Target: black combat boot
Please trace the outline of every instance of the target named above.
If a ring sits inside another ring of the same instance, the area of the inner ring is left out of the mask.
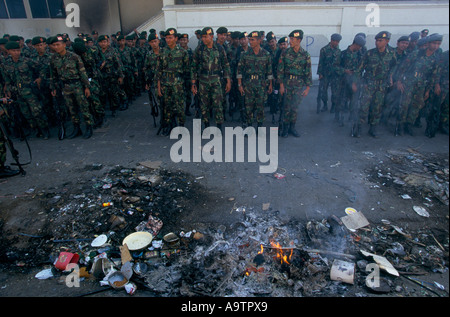
[[[375,138],[378,138],[379,137],[376,126],[374,125],[370,125],[370,128],[368,134],[369,132],[369,135]]]
[[[360,138],[361,134],[362,127],[360,123],[354,123],[352,127],[352,137],[359,138]]]
[[[79,124],[74,124],[73,130],[71,134],[68,137],[68,139],[73,139],[77,137],[82,135],[82,132]]]
[[[324,112],[328,111],[328,109],[327,102],[324,102],[324,105],[321,111]]]
[[[286,138],[288,137],[289,131],[289,124],[287,123],[283,123],[283,128],[281,133],[281,137]]]
[[[48,127],[43,129],[42,130],[42,135],[44,140],[48,140],[50,137],[50,131]]]
[[[0,179],[12,177],[16,176],[20,174],[20,171],[16,170],[12,170],[10,167],[0,166]]]
[[[397,136],[402,136],[403,134],[402,128],[400,123],[398,121],[396,124],[394,135]]]
[[[92,137],[93,133],[93,129],[92,125],[86,125],[86,129],[84,134],[83,137],[84,139],[88,139]]]
[[[335,113],[335,109],[336,111],[335,106],[335,105],[333,102],[330,110],[330,113]]]
[[[288,132],[290,134],[297,138],[301,137],[300,136],[300,135],[295,128],[295,123],[290,123],[290,124]]]
[[[410,136],[414,136],[414,134],[412,128],[412,124],[408,123],[405,123],[404,126],[404,133],[410,135]]]

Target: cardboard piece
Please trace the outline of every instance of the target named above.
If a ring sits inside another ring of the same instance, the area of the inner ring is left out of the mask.
[[[122,245],[124,246],[119,246],[119,247],[121,254],[121,259],[122,265],[133,260],[133,259],[129,250],[127,244]]]
[[[150,169],[157,169],[161,166],[162,162],[163,161],[147,161],[143,162],[140,162],[139,164]]]
[[[353,230],[353,231],[367,226],[370,224],[364,215],[360,212],[355,212],[341,218],[340,219],[349,230]]]
[[[372,257],[377,264],[378,264],[380,268],[384,270],[390,274],[395,276],[399,276],[399,274],[398,272],[386,258],[381,256],[377,255],[361,250],[360,251],[364,256],[368,257]]]

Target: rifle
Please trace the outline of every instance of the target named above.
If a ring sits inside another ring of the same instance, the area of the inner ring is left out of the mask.
[[[59,127],[58,135],[58,139],[61,140],[63,140],[65,136],[65,133],[64,120],[62,115],[60,109],[56,96],[52,96],[53,104],[55,112]]]
[[[15,162],[10,165],[16,166],[20,169],[19,170],[23,177],[24,176],[26,175],[26,171],[22,167],[31,164],[32,158],[31,150],[27,141],[26,142],[29,151],[30,157],[30,161],[26,163],[21,163],[19,159],[19,153],[15,148],[13,143],[9,136],[1,118],[0,119],[0,129],[2,133],[5,143],[9,150]],[[5,108],[0,103],[0,106],[7,116],[7,112]],[[7,99],[8,104],[14,101],[10,99]]]
[[[159,115],[159,111],[157,103],[154,96],[152,88],[151,87],[148,91],[150,106],[151,104],[151,112],[153,119],[155,129],[157,126],[156,119]]]

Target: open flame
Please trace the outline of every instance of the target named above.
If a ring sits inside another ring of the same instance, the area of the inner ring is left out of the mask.
[[[293,248],[286,250],[284,250],[280,244],[276,242],[272,241],[271,242],[271,247],[276,250],[277,253],[275,258],[278,260],[280,260],[280,264],[284,264],[283,263],[290,265],[290,263],[293,253]],[[290,250],[290,254],[288,255],[284,252],[287,251]]]

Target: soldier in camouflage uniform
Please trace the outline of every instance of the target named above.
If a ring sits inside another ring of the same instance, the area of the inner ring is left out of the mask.
[[[73,45],[74,52],[80,56],[84,64],[90,83],[90,97],[88,98],[90,105],[90,109],[94,119],[94,129],[102,126],[104,121],[105,113],[105,108],[100,99],[101,89],[101,77],[100,68],[105,62],[103,55],[98,48],[87,46],[84,41],[76,41]]]
[[[123,65],[124,71],[124,79],[122,88],[126,95],[122,95],[122,104],[119,110],[126,110],[132,101],[134,97],[134,91],[135,79],[138,73],[138,67],[136,59],[132,49],[128,43],[130,41],[132,41],[131,37],[126,38],[122,34],[118,38],[119,49],[117,50],[120,56]]]
[[[264,107],[268,94],[272,94],[273,86],[272,58],[269,52],[261,47],[261,34],[257,30],[249,34],[250,49],[242,55],[238,65],[237,74],[238,85],[240,93],[244,96],[246,111],[247,125],[251,127],[256,116],[257,127],[262,127],[264,120]]]
[[[190,72],[188,73],[185,79],[185,86],[184,84],[185,92],[185,104],[185,112],[186,116],[191,116],[190,108],[192,104],[192,97]],[[179,34],[178,40],[180,47],[184,49],[188,52],[189,58],[189,65],[193,64],[192,63],[193,53],[192,49],[188,47],[189,41],[189,35],[185,33],[183,34]]]
[[[36,61],[38,65],[40,65],[41,70],[42,78],[39,89],[39,98],[42,103],[43,109],[49,121],[49,124],[54,126],[56,124],[56,120],[55,113],[53,107],[51,91],[50,86],[50,72],[49,68],[51,55],[47,52],[47,48],[46,39],[42,37],[34,37],[32,40],[32,44],[35,48],[35,52],[32,59]]]
[[[124,75],[123,65],[119,55],[115,49],[110,46],[109,36],[105,35],[101,35],[98,42],[105,60],[105,63],[100,66],[100,70],[102,75],[102,91],[101,100],[104,105],[109,102],[110,109],[112,112],[112,116],[115,117],[121,101],[121,91],[120,87],[123,83]]]
[[[397,82],[397,87],[403,94],[400,106],[400,115],[398,120],[398,124],[403,126],[405,134],[414,135],[412,128],[419,115],[421,109],[425,106],[425,101],[430,97],[430,92],[436,83],[437,75],[437,60],[435,55],[436,47],[431,45],[425,50],[416,50],[407,56],[403,63],[399,67],[399,79]]]
[[[231,88],[230,68],[225,50],[214,43],[214,33],[213,29],[209,27],[205,27],[201,33],[203,44],[195,49],[192,65],[192,73],[191,77],[192,83],[192,91],[194,95],[199,94],[202,119],[206,128],[210,123],[209,119],[210,111],[215,111],[215,119],[217,127],[221,129],[224,121],[223,110],[223,90],[221,81],[222,75],[227,81],[225,92],[228,93]],[[198,88],[196,84],[197,80],[199,81]]]
[[[354,136],[359,138],[362,126],[365,122],[369,122],[370,126],[369,133],[372,137],[377,138],[378,134],[377,127],[380,122],[387,87],[392,86],[392,73],[396,64],[395,52],[387,47],[388,41],[390,38],[390,33],[386,31],[382,31],[377,34],[375,38],[376,42],[376,47],[368,51],[364,55],[356,72],[358,78],[362,78],[361,97],[359,113],[359,121]],[[353,91],[357,90],[356,82],[353,86]]]
[[[220,27],[216,30],[217,38],[214,44],[222,46],[225,52],[228,52],[229,48],[228,44],[226,42],[227,35],[229,30],[225,27]],[[222,106],[223,110],[224,120],[226,120],[227,104],[227,98],[228,94],[226,91],[225,92],[227,79],[223,77],[223,73],[222,75],[221,82],[223,94]]]
[[[90,83],[83,63],[80,57],[76,54],[67,50],[62,37],[56,36],[50,42],[56,53],[52,55],[50,63],[50,71],[51,77],[50,86],[53,92],[52,95],[56,97],[59,81],[63,87],[61,87],[67,109],[69,110],[74,128],[72,133],[67,137],[70,139],[82,135],[80,124],[80,116],[83,117],[86,127],[83,137],[88,140],[93,134],[93,117],[90,111],[88,98],[90,97]]]
[[[401,92],[393,86],[388,88],[386,93],[385,104],[381,120],[383,123],[387,125],[390,117],[399,115],[399,106],[401,99]],[[399,78],[398,77],[398,73],[397,71],[407,55],[406,50],[409,45],[409,36],[401,36],[397,41],[397,47],[394,49],[396,57],[397,62],[396,67],[393,73],[393,82],[397,82]],[[401,135],[402,131],[401,131],[400,127],[396,126],[394,135]]]
[[[317,99],[317,113],[328,111],[328,87],[331,87],[331,99],[332,103],[331,110],[332,114],[335,110],[336,105],[339,101],[338,100],[340,92],[340,82],[338,74],[336,72],[336,68],[338,67],[341,51],[339,48],[339,44],[343,36],[334,33],[331,37],[331,41],[324,47],[320,51],[319,63],[317,72],[320,81]],[[322,101],[324,105],[321,111],[321,101]]]
[[[165,38],[167,46],[162,49],[158,60],[157,71],[157,81],[158,96],[163,98],[164,111],[163,109],[165,127],[177,125],[184,126],[186,120],[185,109],[185,96],[184,83],[186,76],[189,76],[190,66],[189,56],[188,52],[177,45],[177,31],[173,28],[169,28],[165,34]]]
[[[0,179],[11,177],[15,176],[20,174],[20,171],[16,170],[12,170],[9,166],[5,166],[7,156],[7,152],[5,142],[5,137],[2,130],[0,130]],[[5,98],[0,98],[0,120],[4,120],[4,116],[5,114],[3,109],[4,109],[2,105],[7,103],[7,99]]]
[[[350,114],[350,120],[355,124],[357,117],[356,113],[358,98],[359,100],[359,90],[355,93],[353,92],[352,87],[354,83],[357,84],[356,72],[361,60],[361,56],[360,52],[361,48],[365,46],[366,40],[360,36],[355,36],[352,44],[345,50],[341,53],[339,69],[336,71],[341,75],[340,79],[342,82],[341,94],[339,98],[339,102],[336,106],[336,116],[338,117],[340,126],[344,126],[344,118],[346,114]]]
[[[160,53],[160,42],[158,34],[155,32],[150,32],[148,39],[150,49],[146,57],[143,70],[145,75],[145,88],[148,92],[150,101],[157,104],[150,104],[151,107],[157,106],[159,109],[158,116],[160,113],[160,122],[161,128],[164,124],[163,111],[161,102],[157,92],[157,80],[156,76],[157,70],[158,60]],[[166,134],[167,130],[162,133]]]
[[[232,80],[232,86],[229,95],[229,115],[233,121],[234,112],[238,109],[241,109],[239,104],[240,100],[240,95],[239,90],[237,85],[236,74],[238,62],[237,53],[240,48],[239,39],[240,31],[235,31],[231,33],[231,44],[228,49],[227,54],[227,58],[229,62],[231,72]]]
[[[3,66],[3,73],[6,91],[6,95],[16,101],[18,109],[32,129],[39,129],[45,139],[48,139],[50,135],[48,120],[44,112],[37,93],[43,76],[40,72],[40,65],[31,59],[21,56],[20,45],[16,42],[8,42],[6,45],[9,55],[5,60]],[[21,124],[16,121],[15,124]]]
[[[284,99],[283,110],[283,124],[281,136],[287,138],[289,133],[296,137],[300,136],[295,127],[298,115],[297,116],[298,107],[301,103],[302,99],[308,95],[312,84],[311,58],[308,52],[300,46],[303,38],[303,30],[294,30],[289,34],[290,42],[290,47],[281,54],[278,66],[278,79],[280,86],[280,94]]]
[[[448,85],[449,79],[448,74],[449,72],[448,67],[448,53],[445,55],[440,47],[444,36],[437,34],[431,34],[429,37],[429,48],[435,50],[436,67],[437,67],[433,81],[433,85],[431,89],[429,98],[426,102],[426,118],[427,126],[424,134],[430,138],[434,137],[437,131],[443,127],[443,121],[445,122],[445,112],[447,111],[448,116],[448,111],[443,105],[446,98],[448,106]],[[444,121],[442,118],[442,112],[444,112]]]
[[[439,71],[440,79],[440,90],[439,99],[441,103],[439,126],[439,130],[444,134],[449,135],[449,50],[442,53]]]

